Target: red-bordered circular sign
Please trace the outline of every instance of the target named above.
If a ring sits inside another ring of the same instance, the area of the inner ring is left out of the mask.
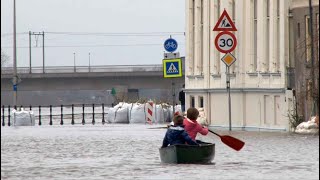
[[[227,53],[231,52],[236,48],[237,44],[237,40],[234,34],[230,32],[226,31],[223,31],[218,34],[215,39],[215,45],[218,51],[222,52],[223,53]]]

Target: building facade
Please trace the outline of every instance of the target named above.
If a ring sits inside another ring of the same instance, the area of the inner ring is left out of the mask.
[[[218,32],[214,32],[213,29],[224,9],[226,10],[234,22],[237,29],[234,33],[237,38],[238,44],[236,48],[232,53],[238,60],[230,67],[231,99],[231,119],[232,127],[244,129],[251,128],[266,129],[289,130],[288,112],[291,111],[293,104],[293,93],[289,86],[288,71],[293,65],[293,47],[289,44],[291,36],[289,29],[290,20],[289,11],[292,0],[186,0],[186,65],[185,69],[186,93],[186,108],[193,106],[198,108],[203,107],[207,116],[211,126],[229,127],[228,106],[228,97],[226,89],[226,65],[220,60],[225,54],[217,52],[214,42],[216,36]]]
[[[319,1],[315,0],[312,1],[312,23],[310,21],[310,15],[309,0],[293,0],[291,7],[291,13],[293,18],[292,25],[292,30],[294,34],[294,43],[295,73],[295,86],[297,102],[297,109],[298,115],[303,116],[304,120],[307,121],[313,113],[320,114],[318,109],[319,105]],[[311,25],[312,25],[313,37],[311,37]],[[311,43],[313,43],[313,52],[311,50]],[[313,63],[312,60],[312,53],[313,53]]]

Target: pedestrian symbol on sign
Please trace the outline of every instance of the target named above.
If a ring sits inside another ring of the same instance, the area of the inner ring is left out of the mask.
[[[178,73],[178,71],[174,64],[175,63],[171,63],[171,65],[170,65],[168,70],[167,73]]]

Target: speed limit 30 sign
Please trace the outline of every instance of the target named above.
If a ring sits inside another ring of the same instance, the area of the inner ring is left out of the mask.
[[[233,33],[226,31],[222,31],[224,32],[220,32],[216,37],[215,41],[215,45],[218,51],[219,51],[223,53],[227,53],[231,52],[236,48],[237,44],[237,40],[234,34]]]

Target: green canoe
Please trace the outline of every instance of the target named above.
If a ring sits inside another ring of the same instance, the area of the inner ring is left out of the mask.
[[[202,142],[200,146],[188,145],[175,145],[162,148],[159,149],[161,162],[164,163],[174,163],[178,164],[182,163],[193,164],[204,164],[211,163],[214,157],[215,153],[215,144]]]

